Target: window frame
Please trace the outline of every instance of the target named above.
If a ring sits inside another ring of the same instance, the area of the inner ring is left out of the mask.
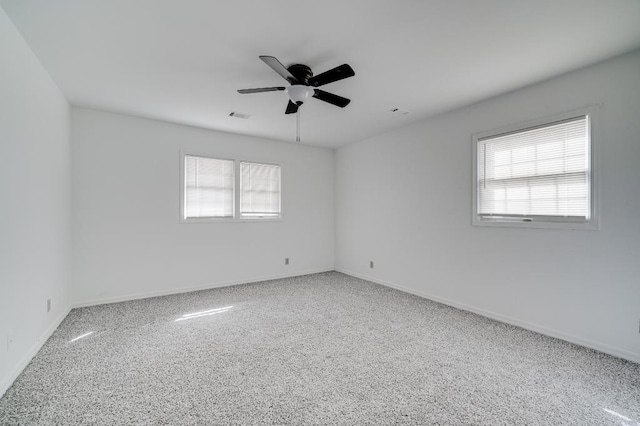
[[[504,126],[496,129],[474,133],[472,137],[472,226],[523,228],[570,229],[577,230],[600,230],[599,199],[599,171],[598,164],[600,156],[598,150],[600,144],[602,104],[586,107],[536,119]],[[538,216],[532,215],[520,218],[512,216],[503,216],[483,217],[478,214],[479,206],[479,196],[478,143],[485,139],[511,133],[523,132],[535,128],[550,126],[556,123],[573,119],[581,116],[588,116],[587,124],[589,132],[588,151],[589,161],[588,180],[590,217],[586,220],[573,219],[557,216]]]
[[[223,223],[258,222],[279,222],[284,220],[284,206],[285,202],[284,191],[284,164],[266,161],[239,159],[230,158],[213,154],[194,151],[189,150],[185,151],[179,150],[179,223],[184,224]],[[219,160],[234,161],[234,182],[233,205],[233,217],[191,218],[185,218],[185,156],[201,157]],[[277,166],[280,167],[280,215],[277,217],[242,217],[240,214],[240,199],[241,195],[240,178],[240,162]]]

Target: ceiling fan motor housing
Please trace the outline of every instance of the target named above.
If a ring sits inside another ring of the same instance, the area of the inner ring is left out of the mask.
[[[310,67],[302,64],[292,64],[287,69],[291,74],[298,82],[291,81],[290,83],[294,84],[298,84],[309,85],[309,78],[313,77],[313,73]]]

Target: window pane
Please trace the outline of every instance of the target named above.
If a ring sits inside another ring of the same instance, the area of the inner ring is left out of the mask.
[[[240,164],[241,176],[240,213],[244,217],[279,217],[281,214],[281,166],[243,162]]]
[[[478,139],[477,159],[478,169],[478,214],[485,216],[531,215],[589,218],[589,153],[588,116],[581,116],[572,119],[511,133]]]
[[[234,162],[230,160],[225,160],[185,155],[184,218],[232,218],[234,202]]]

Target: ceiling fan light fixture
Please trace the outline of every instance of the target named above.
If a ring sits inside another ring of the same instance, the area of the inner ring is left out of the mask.
[[[308,86],[304,85],[296,84],[289,87],[284,90],[288,95],[292,102],[299,106],[303,104],[306,99],[314,94],[314,89]]]

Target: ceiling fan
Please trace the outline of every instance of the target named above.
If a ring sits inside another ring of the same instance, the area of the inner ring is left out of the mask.
[[[295,64],[285,67],[279,60],[272,56],[259,56],[260,59],[291,84],[289,87],[272,87],[248,89],[239,89],[238,93],[245,94],[278,91],[285,91],[288,95],[290,99],[286,108],[285,114],[297,113],[299,108],[310,96],[337,106],[343,108],[350,103],[349,99],[315,88],[356,75],[353,70],[348,64],[344,64],[315,76],[310,67],[302,64]]]

